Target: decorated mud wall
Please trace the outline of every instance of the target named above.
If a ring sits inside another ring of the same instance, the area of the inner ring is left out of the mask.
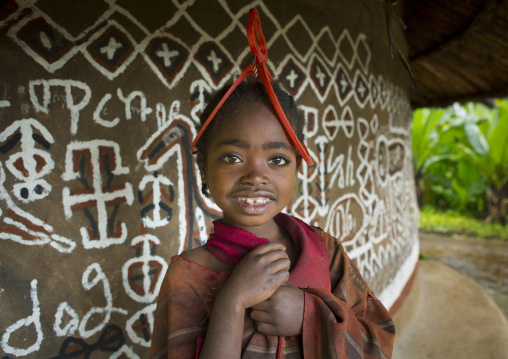
[[[418,250],[417,228],[418,214],[413,188],[410,128],[410,109],[406,93],[409,77],[400,62],[390,56],[390,43],[383,2],[371,0],[331,2],[295,1],[157,0],[146,2],[130,0],[92,0],[82,1],[46,0],[0,1],[0,350],[3,358],[143,358],[147,356],[158,290],[172,255],[205,242],[213,220],[221,216],[216,206],[200,194],[200,176],[189,149],[205,96],[241,72],[252,59],[246,38],[247,11],[253,6],[258,9],[268,45],[270,71],[282,80],[286,90],[297,98],[308,120],[306,142],[316,165],[311,168],[303,164],[288,212],[337,236],[376,293],[391,308],[416,266]]]

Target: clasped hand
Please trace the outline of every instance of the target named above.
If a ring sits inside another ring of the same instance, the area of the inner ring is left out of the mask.
[[[290,262],[283,245],[276,243],[267,243],[256,248],[242,259],[229,278],[220,294],[229,298],[233,304],[236,303],[246,309],[251,307],[250,316],[254,321],[256,329],[259,333],[267,335],[293,336],[301,334],[302,328],[304,305],[304,294],[302,290],[288,283]]]
[[[267,335],[284,336],[294,336],[302,334],[302,330],[304,306],[304,292],[300,289],[289,283],[285,283],[274,292],[268,299],[251,307],[250,317],[254,320],[256,329],[259,333]]]

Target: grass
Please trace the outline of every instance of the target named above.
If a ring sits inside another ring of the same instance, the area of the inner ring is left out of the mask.
[[[489,239],[508,240],[508,224],[505,228],[500,222],[492,222],[487,224],[482,220],[466,216],[455,211],[450,210],[444,211],[439,211],[431,207],[424,207],[420,212],[420,230],[427,232],[434,232],[448,234],[459,234],[466,235],[482,239]]]

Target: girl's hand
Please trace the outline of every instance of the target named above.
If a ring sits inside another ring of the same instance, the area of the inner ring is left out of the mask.
[[[289,275],[290,261],[285,251],[285,247],[281,244],[269,242],[254,249],[242,259],[233,272],[218,295],[223,298],[226,296],[236,304],[248,308],[267,299],[283,284],[287,282]]]
[[[279,288],[266,300],[251,307],[250,317],[254,320],[256,329],[259,333],[267,335],[284,336],[294,336],[302,334],[302,330],[304,309],[304,292],[290,283],[286,283]]]

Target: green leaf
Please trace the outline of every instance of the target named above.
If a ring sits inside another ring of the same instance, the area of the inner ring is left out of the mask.
[[[488,143],[483,134],[480,130],[477,124],[473,123],[467,123],[464,127],[468,140],[474,150],[479,154],[483,156],[489,154],[489,147]]]
[[[497,125],[495,127],[492,131],[491,135],[488,142],[490,149],[490,156],[495,164],[500,167],[505,167],[507,159],[508,143],[508,102],[505,106],[499,107],[499,112]]]

